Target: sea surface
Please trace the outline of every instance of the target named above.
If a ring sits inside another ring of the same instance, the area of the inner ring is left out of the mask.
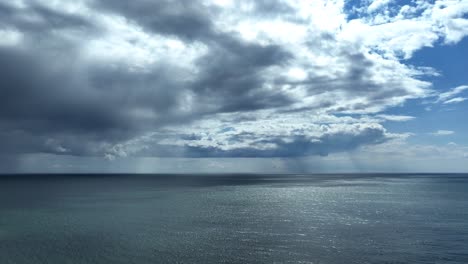
[[[403,175],[365,174],[330,175],[6,175],[0,176],[0,263],[64,263],[343,263],[468,263],[468,175],[456,174]]]

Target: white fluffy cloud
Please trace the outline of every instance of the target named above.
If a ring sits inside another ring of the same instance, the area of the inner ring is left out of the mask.
[[[446,130],[439,130],[437,131],[429,134],[436,136],[446,136],[455,134],[455,132],[454,131]]]
[[[468,98],[462,97],[458,97],[458,95],[462,93],[466,90],[468,90],[468,86],[467,85],[463,85],[450,89],[449,91],[445,92],[439,94],[437,99],[436,102],[447,104],[457,103],[465,101]]]

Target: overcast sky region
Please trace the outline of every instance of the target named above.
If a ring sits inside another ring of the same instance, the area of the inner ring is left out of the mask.
[[[286,173],[333,172],[467,172],[468,165],[468,0],[407,1],[369,0],[356,1],[288,0],[73,0],[0,0],[0,172],[165,172],[182,173],[193,172]]]

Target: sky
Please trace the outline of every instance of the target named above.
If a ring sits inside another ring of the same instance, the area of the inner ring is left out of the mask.
[[[468,172],[468,73],[468,0],[409,1],[369,0],[356,1],[288,0],[157,0],[0,0],[0,173],[62,172],[212,173],[224,172],[249,173],[398,172]]]

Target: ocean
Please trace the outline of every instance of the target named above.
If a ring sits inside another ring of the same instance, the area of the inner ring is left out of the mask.
[[[0,263],[181,263],[424,263],[468,263],[468,175],[458,174],[376,174],[290,175],[107,175],[0,175]]]

